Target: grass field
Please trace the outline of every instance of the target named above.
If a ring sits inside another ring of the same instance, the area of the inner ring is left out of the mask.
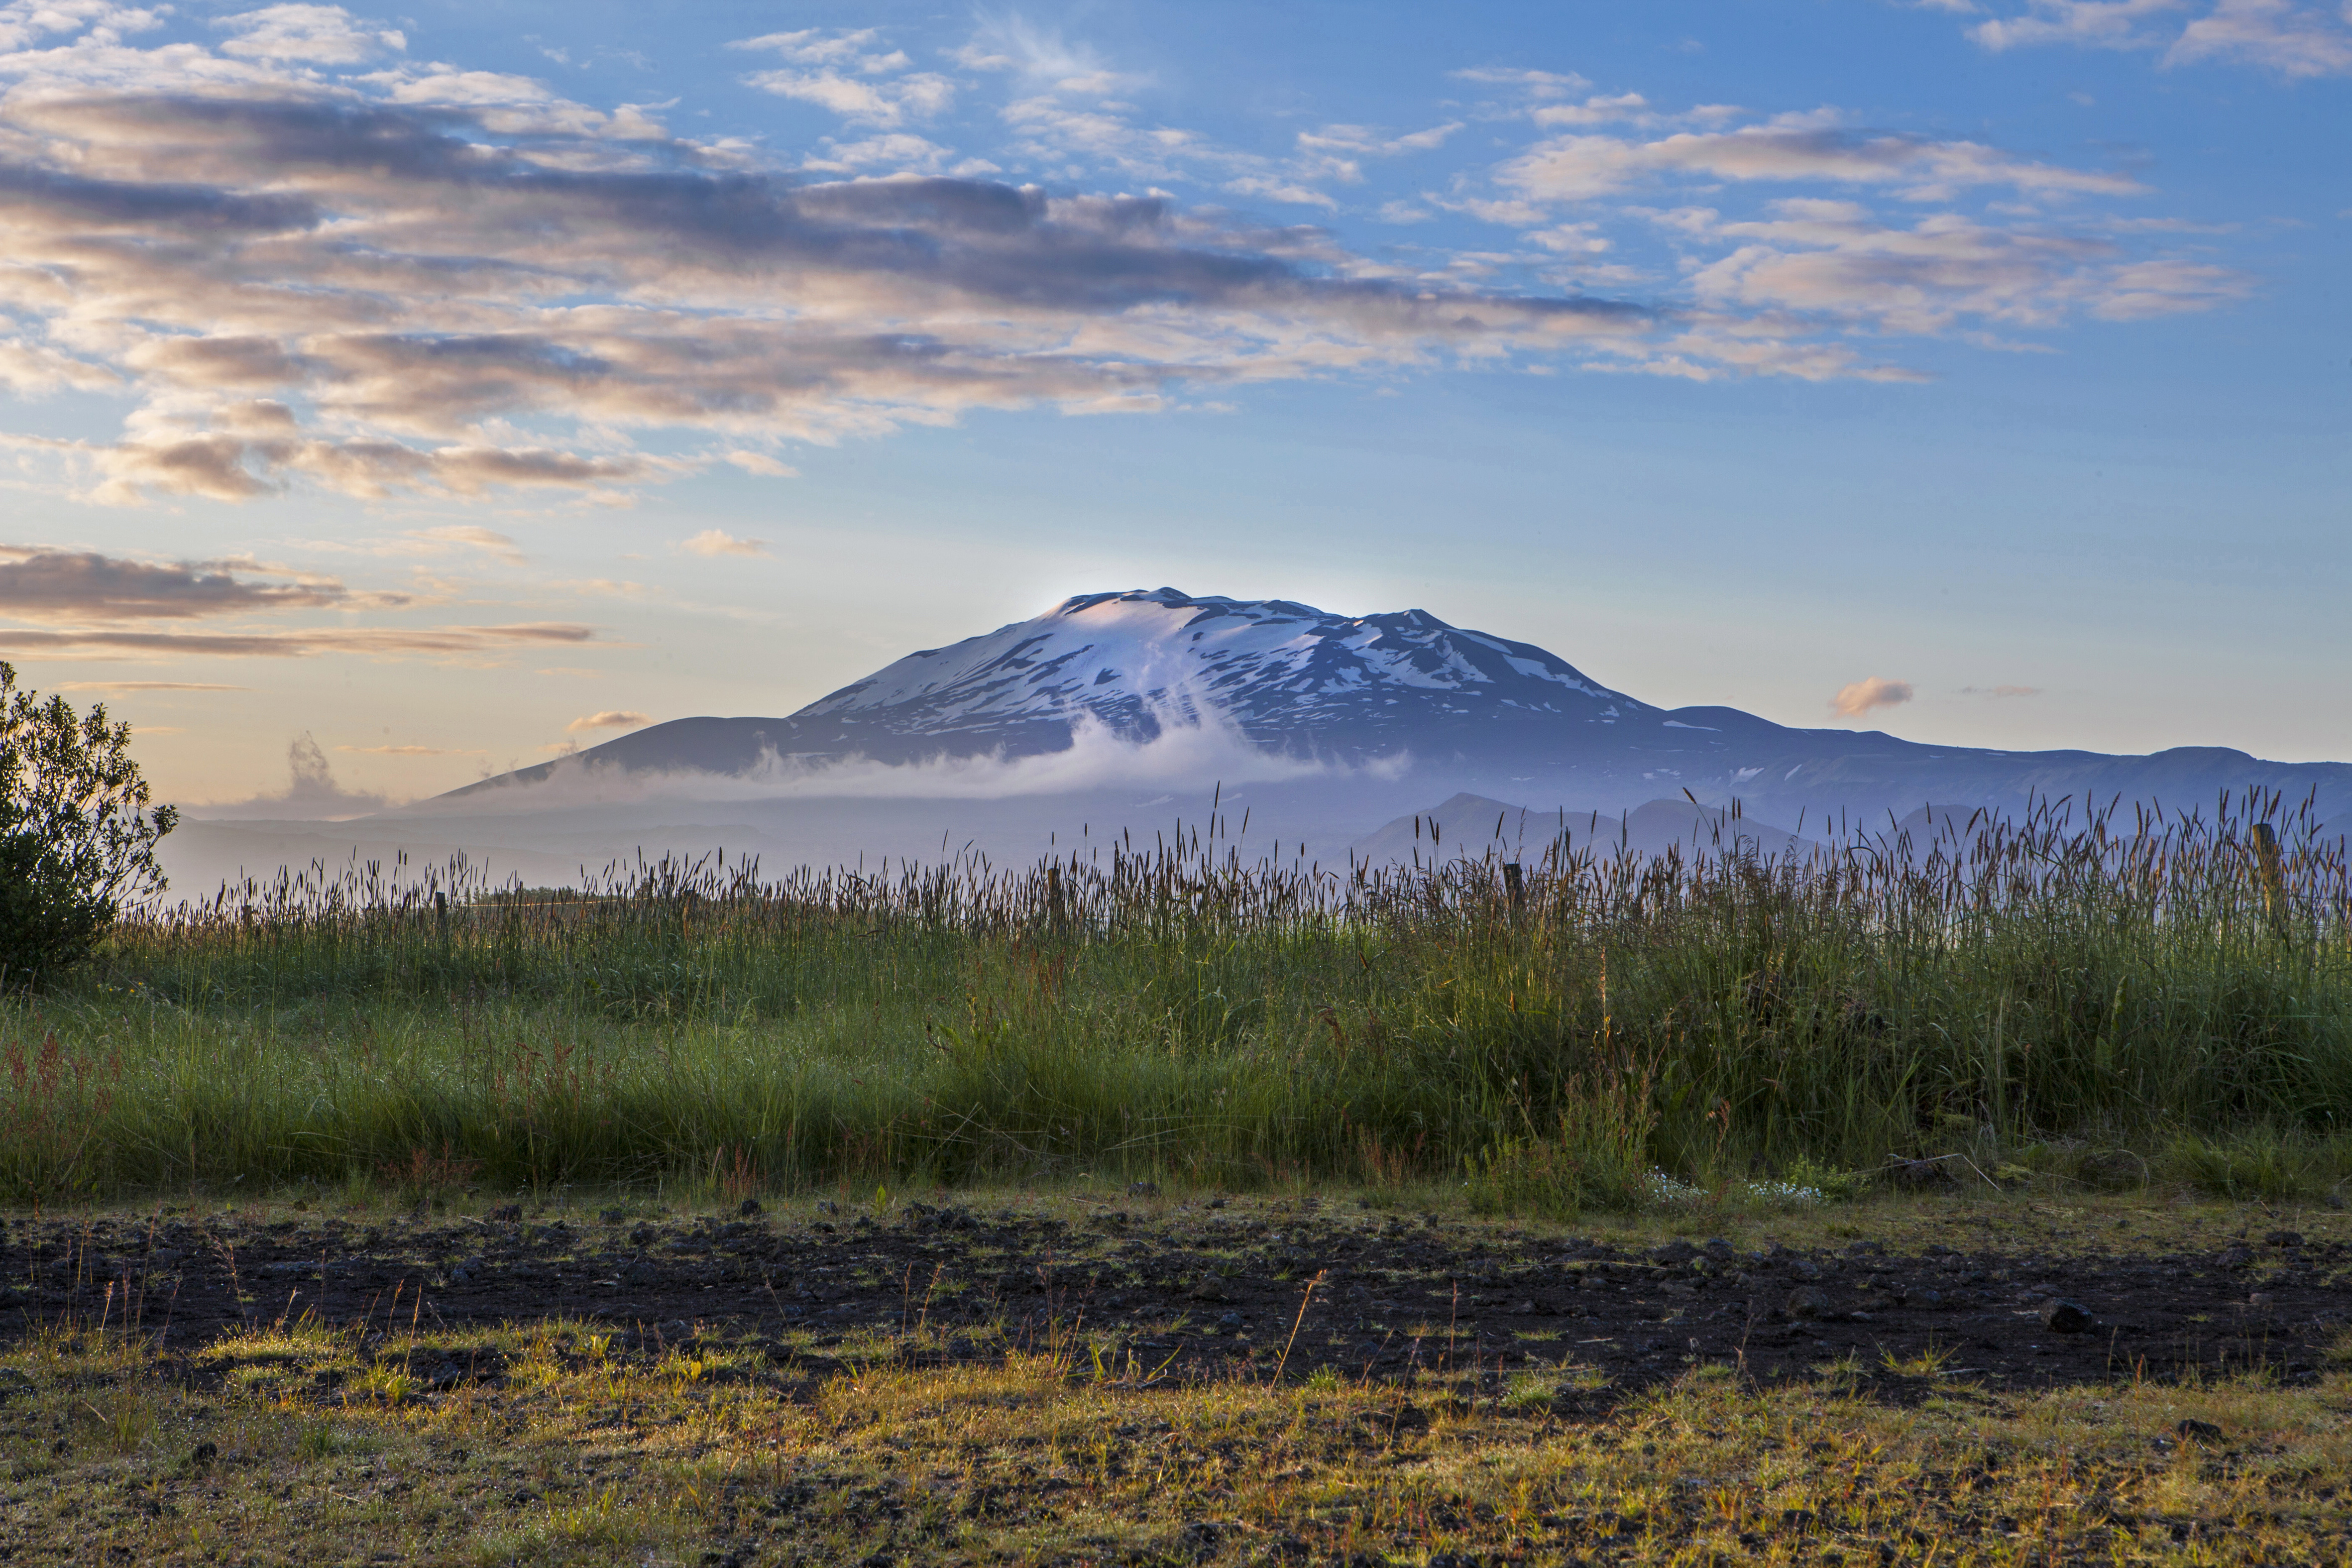
[[[48,993],[0,1002],[0,1192],[22,1203],[232,1181],[369,1184],[434,1170],[512,1191],[587,1182],[742,1187],[1105,1173],[1192,1183],[1452,1179],[1513,1208],[1625,1204],[1666,1176],[1709,1191],[1759,1179],[1831,1189],[1904,1158],[1958,1157],[1980,1173],[2051,1168],[2088,1182],[2184,1179],[2222,1193],[2324,1194],[2352,1173],[2352,889],[2341,855],[2283,820],[2267,855],[2242,812],[2208,820],[2069,823],[2055,814],[1926,846],[1860,840],[1834,858],[1776,868],[1727,853],[1690,862],[1529,855],[1516,892],[1497,860],[1373,875],[1219,858],[1217,832],[1007,872],[976,865],[759,881],[754,868],[634,867],[585,894],[491,889],[457,875],[346,874],[248,887],[125,923],[97,964]]]
[[[34,1563],[1297,1563],[1446,1568],[1501,1563],[2325,1563],[2347,1559],[2344,1190],[2352,1164],[2352,888],[2342,856],[2272,801],[2199,819],[2071,822],[2055,813],[1928,845],[1864,839],[1805,866],[1548,854],[1380,872],[1239,861],[1207,830],[1005,872],[979,863],[761,879],[752,867],[627,867],[584,892],[494,889],[459,868],[325,871],[139,915],[66,982],[0,1004],[0,1558]],[[932,1230],[976,1193],[1012,1194],[999,1219],[950,1247]],[[2107,1339],[2042,1342],[2070,1289]]]

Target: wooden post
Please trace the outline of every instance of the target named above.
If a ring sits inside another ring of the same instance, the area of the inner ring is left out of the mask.
[[[1060,868],[1058,864],[1049,864],[1047,870],[1047,896],[1049,918],[1053,929],[1058,934],[1065,924],[1065,907]]]
[[[1523,916],[1525,901],[1525,887],[1522,864],[1517,861],[1505,863],[1502,868],[1511,914],[1515,922]]]
[[[448,939],[448,909],[446,892],[436,890],[434,897],[437,936],[440,942],[446,946]]]
[[[2252,826],[2251,834],[2263,888],[2266,915],[2273,935],[2283,939],[2288,934],[2288,904],[2281,855],[2274,831],[2268,822],[2259,822]]]

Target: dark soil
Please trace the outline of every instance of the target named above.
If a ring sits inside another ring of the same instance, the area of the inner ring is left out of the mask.
[[[1861,1379],[1895,1395],[1933,1385],[1892,1366],[1941,1355],[1942,1375],[2011,1388],[2261,1367],[2289,1382],[2307,1380],[2352,1313],[2352,1247],[2279,1231],[2223,1251],[2140,1256],[1971,1253],[1935,1247],[1906,1257],[1863,1241],[1838,1250],[1740,1252],[1723,1241],[1635,1250],[1503,1228],[1313,1210],[1304,1205],[1190,1207],[1153,1217],[1106,1209],[1080,1225],[1033,1212],[902,1205],[877,1219],[844,1214],[646,1219],[522,1216],[513,1208],[479,1219],[207,1215],[0,1221],[0,1341],[60,1322],[125,1324],[182,1353],[227,1331],[311,1315],[332,1324],[444,1333],[562,1316],[610,1322],[623,1348],[693,1339],[765,1340],[817,1360],[846,1340],[929,1328],[932,1356],[1000,1356],[1006,1345],[1066,1343],[1075,1330],[1173,1373],[1202,1373],[1239,1358],[1272,1362],[1299,1327],[1286,1363],[1293,1377],[1321,1364],[1377,1379],[1430,1367],[1500,1377],[1568,1362],[1606,1374],[1611,1400],[1703,1362],[1738,1362],[1755,1378],[1796,1375],[1852,1354]]]

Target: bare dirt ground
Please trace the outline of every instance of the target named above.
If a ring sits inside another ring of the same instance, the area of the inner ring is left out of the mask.
[[[1125,1200],[897,1203],[861,1212],[841,1203],[777,1202],[766,1212],[681,1215],[623,1207],[563,1211],[485,1200],[477,1214],[162,1209],[0,1221],[0,1344],[55,1323],[131,1325],[170,1358],[231,1333],[289,1321],[442,1335],[560,1317],[607,1324],[624,1352],[709,1340],[782,1347],[811,1375],[842,1345],[917,1330],[938,1363],[1076,1337],[1185,1376],[1287,1356],[1291,1376],[1328,1365],[1351,1379],[1391,1380],[1441,1366],[1503,1380],[1549,1365],[1591,1371],[1592,1400],[1614,1403],[1703,1363],[1729,1363],[1761,1382],[1844,1361],[1901,1398],[1906,1365],[2009,1391],[2258,1369],[2289,1384],[2310,1381],[2352,1317],[2352,1247],[2336,1225],[2234,1210],[2193,1222],[2023,1205],[1950,1214],[1924,1229],[1745,1220],[1665,1239],[1369,1209],[1318,1200],[1138,1196]],[[444,1369],[445,1377],[496,1382],[494,1356]]]

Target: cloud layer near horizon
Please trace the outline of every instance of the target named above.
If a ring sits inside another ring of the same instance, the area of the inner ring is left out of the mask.
[[[242,501],[306,482],[362,498],[522,488],[607,494],[719,462],[788,476],[759,446],[866,435],[995,407],[1141,412],[1240,383],[1507,356],[1682,375],[1916,376],[1850,339],[2202,310],[2243,289],[2225,268],[2139,251],[2058,217],[2069,204],[2140,195],[2133,179],[2018,157],[1976,142],[1865,132],[1828,110],[1759,118],[1716,106],[1667,115],[1634,93],[1585,94],[1578,79],[1536,71],[1465,71],[1492,120],[1531,127],[1528,148],[1427,200],[1522,232],[1521,286],[1502,286],[1493,258],[1375,259],[1326,233],[1172,197],[1017,184],[911,131],[977,83],[1006,83],[1009,148],[1117,180],[1189,176],[1252,201],[1330,209],[1370,163],[1442,149],[1462,121],[1400,133],[1340,123],[1302,132],[1286,157],[1244,153],[1135,118],[1118,71],[1044,35],[992,25],[935,72],[877,33],[809,30],[742,40],[751,86],[832,110],[856,135],[794,168],[735,143],[676,136],[639,105],[595,110],[521,78],[404,60],[405,37],[326,5],[283,5],[218,18],[215,41],[132,47],[158,15],[84,0],[64,8],[1,5],[0,250],[0,380],[24,393],[110,392],[134,400],[120,441],[0,438],[74,471],[97,500],[180,494]],[[1851,197],[1774,196],[1754,218],[1654,198],[1728,184],[1889,195],[1914,210],[1892,221]],[[1643,226],[1685,255],[1679,274],[1608,261],[1593,204],[1620,196],[1642,206],[1601,215]],[[1952,208],[1969,191],[2032,208],[2001,219]],[[669,432],[667,456],[638,449],[648,432]]]

